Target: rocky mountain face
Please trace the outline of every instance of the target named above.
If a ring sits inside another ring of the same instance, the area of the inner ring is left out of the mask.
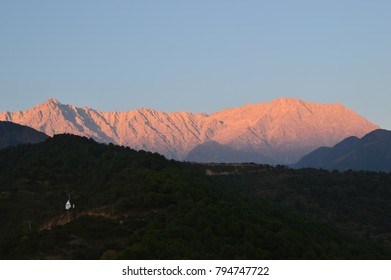
[[[294,166],[300,168],[308,167],[329,169],[346,170],[350,169],[357,170],[377,171],[390,172],[391,170],[391,131],[383,130],[379,129],[372,132],[360,139],[356,137],[349,137],[331,148],[323,147],[318,149],[304,157]]]
[[[211,140],[226,147],[220,151],[230,150],[228,154],[217,157],[232,162],[241,161],[236,152],[257,154],[256,159],[260,158],[265,159],[266,163],[291,163],[296,162],[303,156],[321,146],[332,146],[348,136],[354,136],[361,137],[379,127],[340,104],[329,104],[323,105],[290,98],[282,98],[271,102],[247,105],[242,107],[224,110],[209,115],[200,113],[176,112],[169,113],[148,109],[141,109],[125,112],[104,112],[85,107],[83,108],[62,104],[55,99],[50,99],[32,109],[22,112],[8,112],[0,113],[0,120],[10,121],[29,126],[50,135],[62,133],[70,133],[92,138],[100,142],[117,144],[131,147],[137,150],[141,149],[160,153],[171,159],[186,160],[189,153],[189,159],[199,158],[198,154],[205,155],[205,149],[210,149],[210,145],[202,145]],[[210,161],[203,156],[202,161]]]
[[[10,122],[4,121],[0,121],[0,149],[10,146],[14,146],[19,144],[34,143],[38,143],[47,140],[48,136],[29,127],[24,126]]]

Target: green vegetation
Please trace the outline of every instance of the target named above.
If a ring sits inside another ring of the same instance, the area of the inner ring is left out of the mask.
[[[347,171],[343,173],[312,169],[292,170],[282,166],[273,167],[265,165],[243,164],[192,164],[167,160],[160,155],[112,145],[99,144],[89,139],[68,135],[59,135],[40,144],[19,146],[0,150],[0,259],[250,259],[391,259],[391,174]],[[76,208],[66,211],[64,207],[69,195]]]

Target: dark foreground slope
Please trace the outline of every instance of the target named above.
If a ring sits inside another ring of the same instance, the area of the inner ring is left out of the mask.
[[[36,145],[24,145],[0,150],[0,259],[97,259],[104,258],[148,259],[391,259],[390,242],[391,178],[390,174],[364,173],[332,173],[315,170],[293,170],[257,165],[198,165],[169,161],[159,155],[111,145],[98,144],[91,140],[69,135],[60,135]],[[76,208],[65,210],[65,203],[69,197]]]
[[[48,136],[41,132],[36,131],[32,128],[14,123],[5,121],[0,121],[0,149],[3,148],[20,144],[31,143],[38,143],[47,140]]]

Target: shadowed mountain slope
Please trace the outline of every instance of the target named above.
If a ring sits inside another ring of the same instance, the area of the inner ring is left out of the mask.
[[[10,146],[14,146],[19,144],[34,143],[42,142],[48,138],[48,136],[41,132],[39,132],[29,127],[9,122],[0,121],[0,149]]]
[[[276,163],[274,161],[257,152],[244,151],[236,150],[228,145],[224,145],[214,141],[209,141],[197,146],[187,154],[185,160],[190,162],[211,163],[242,163],[251,162],[272,164]]]
[[[309,167],[329,169],[347,170],[349,169],[360,170],[391,172],[391,131],[383,130],[379,129],[372,132],[360,139],[356,137],[349,137],[331,148],[322,147],[302,158],[294,167],[300,168]]]

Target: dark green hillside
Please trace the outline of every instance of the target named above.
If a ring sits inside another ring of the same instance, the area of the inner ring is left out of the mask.
[[[257,165],[200,165],[170,161],[159,155],[117,146],[100,144],[88,139],[69,135],[59,135],[43,143],[9,148],[0,151],[0,259],[86,259],[115,258],[138,259],[391,259],[389,236],[391,175],[387,174],[367,173],[333,173],[316,170],[293,170]],[[74,210],[64,210],[68,195],[75,206]]]
[[[241,186],[242,190],[255,195],[260,199],[266,200],[275,205],[284,206],[315,218],[316,220],[325,222],[334,228],[359,235],[364,238],[380,241],[387,246],[391,245],[391,173],[359,172],[350,171],[342,172],[335,171],[331,172],[320,169],[289,169],[282,166],[275,168],[269,166],[253,165],[234,167],[227,165],[220,165],[216,166],[209,166],[209,173],[216,174],[225,174],[230,172],[234,174],[215,176],[216,180],[221,184]]]

